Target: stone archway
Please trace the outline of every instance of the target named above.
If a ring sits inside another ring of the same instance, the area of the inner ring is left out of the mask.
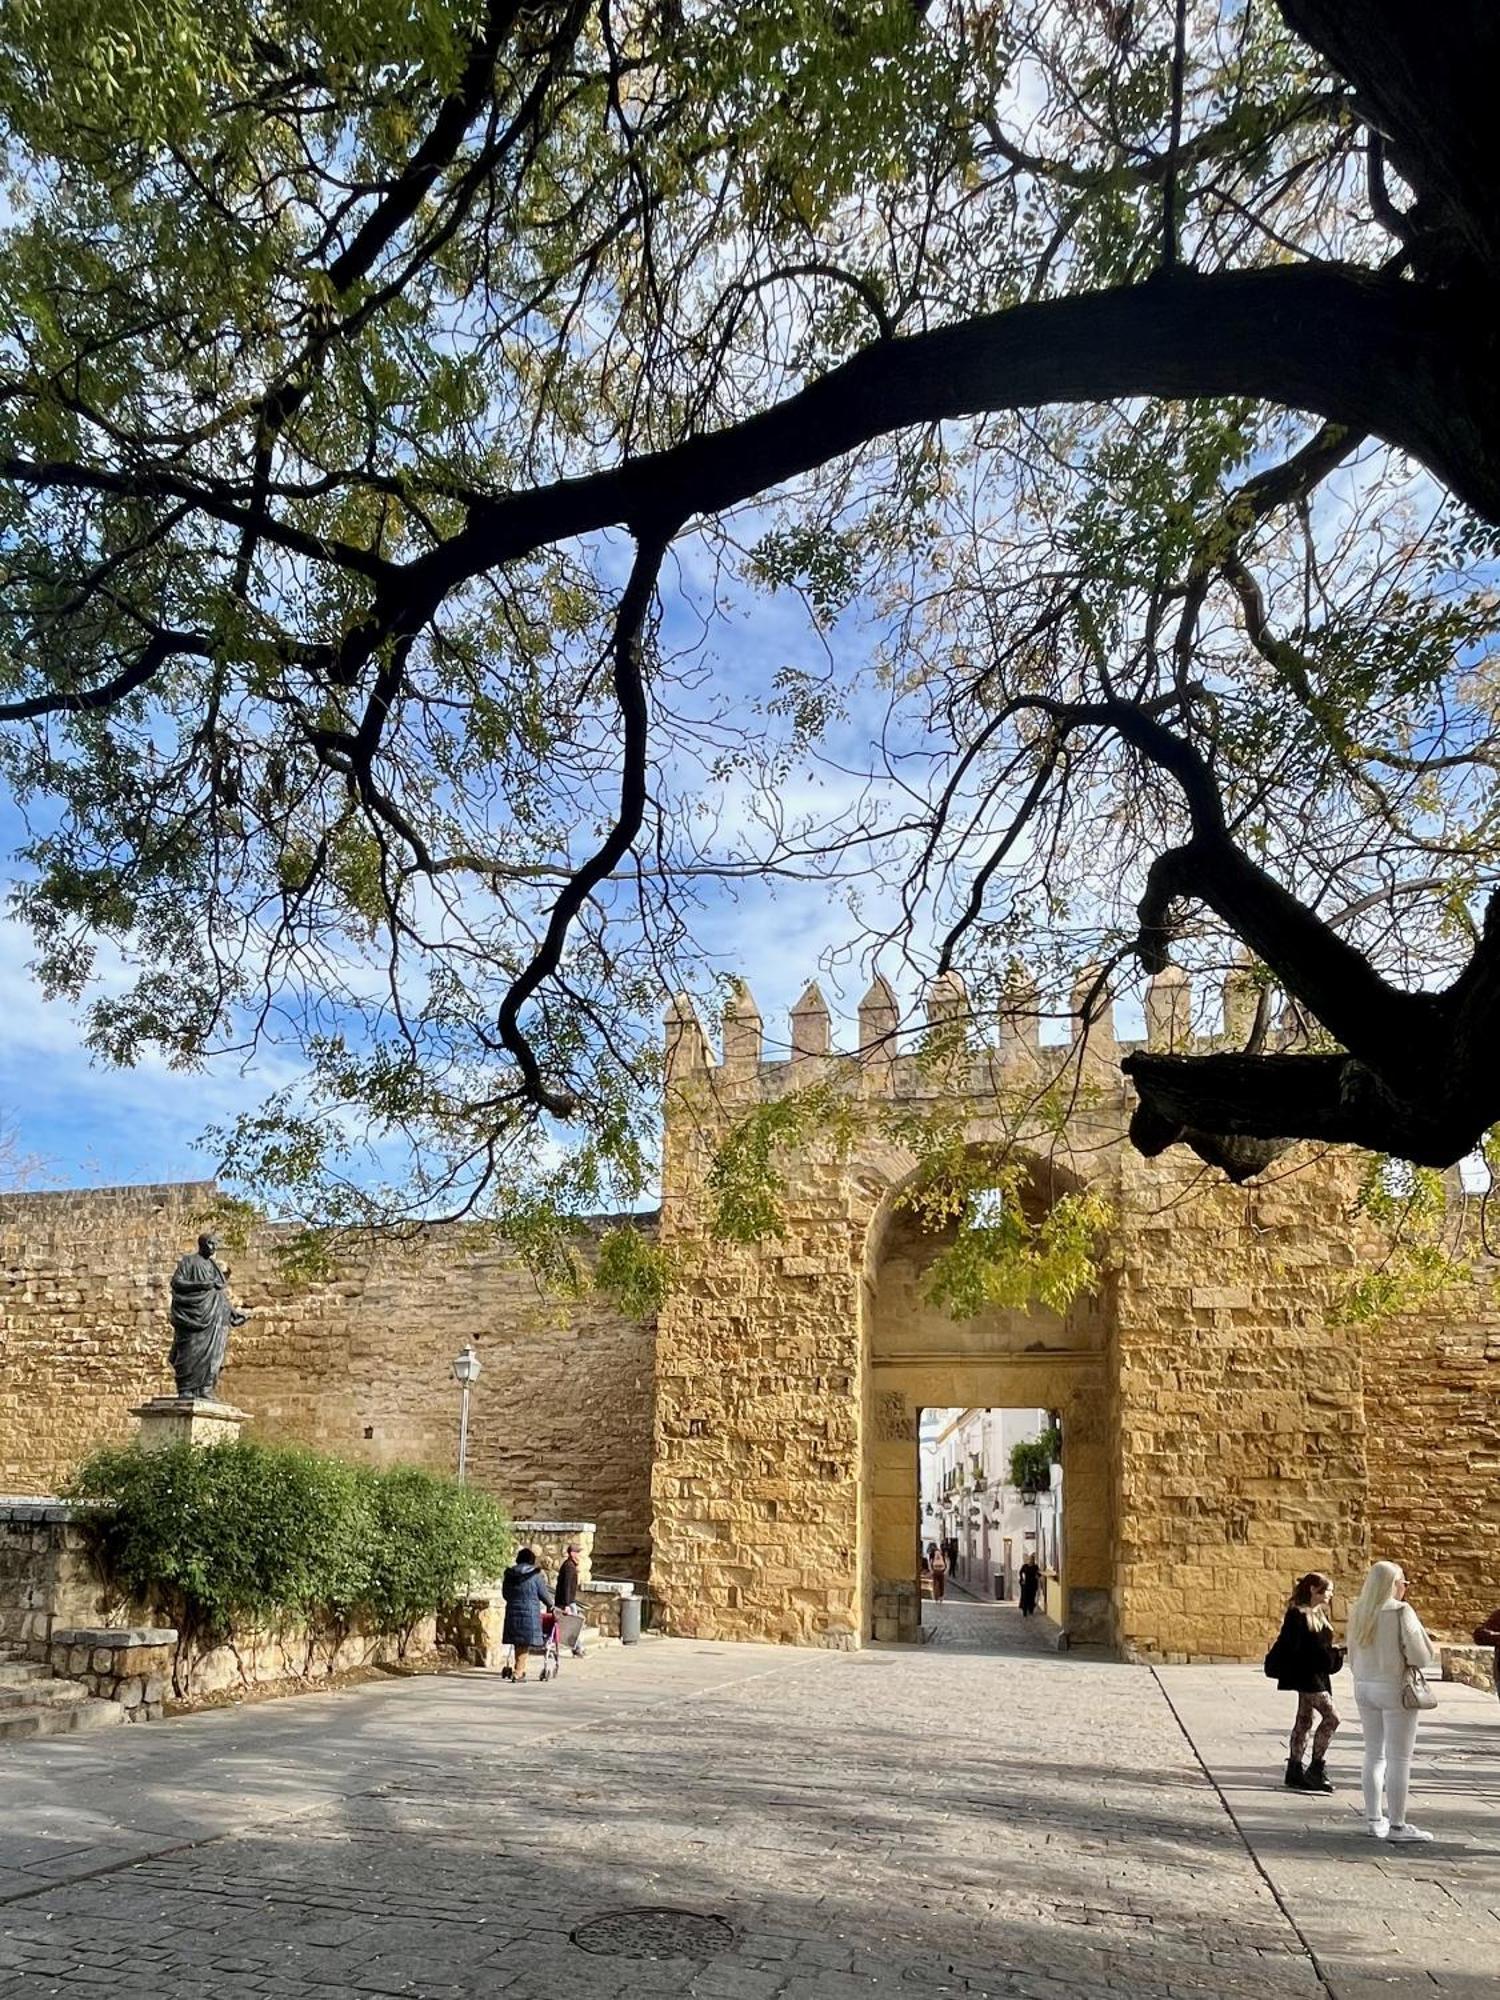
[[[920,1589],[913,1562],[918,1504],[917,1422],[923,1407],[1048,1408],[1062,1413],[1065,1508],[1059,1622],[1074,1641],[1114,1643],[1113,1426],[1107,1356],[1110,1317],[1103,1296],[1078,1301],[1065,1317],[1043,1307],[990,1309],[970,1320],[957,1320],[926,1300],[926,1273],[952,1235],[925,1231],[892,1191],[871,1224],[863,1293],[865,1398],[861,1479],[861,1591],[864,1637],[916,1640],[920,1632]],[[1031,1180],[1032,1198],[1043,1206],[1076,1181],[1057,1165],[1035,1162]]]

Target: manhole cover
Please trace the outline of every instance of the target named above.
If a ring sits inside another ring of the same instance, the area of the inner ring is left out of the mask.
[[[647,1959],[712,1956],[732,1948],[736,1938],[732,1926],[719,1917],[675,1908],[641,1908],[607,1914],[582,1923],[571,1932],[572,1943],[592,1954]]]

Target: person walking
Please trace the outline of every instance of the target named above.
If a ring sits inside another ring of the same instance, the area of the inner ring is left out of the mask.
[[[568,1543],[564,1561],[560,1565],[554,1590],[555,1607],[558,1612],[571,1611],[576,1608],[579,1583],[579,1561],[582,1552],[580,1544]],[[583,1657],[582,1625],[579,1626],[580,1637],[570,1646],[574,1657]]]
[[[517,1552],[515,1563],[507,1568],[502,1577],[502,1594],[505,1604],[502,1643],[513,1648],[513,1666],[503,1670],[503,1677],[519,1683],[525,1681],[529,1651],[543,1647],[542,1608],[553,1608],[553,1597],[533,1551],[527,1546]]]
[[[1333,1585],[1327,1574],[1311,1572],[1298,1579],[1287,1604],[1280,1631],[1267,1657],[1267,1671],[1275,1673],[1280,1691],[1297,1693],[1298,1703],[1284,1779],[1285,1786],[1331,1794],[1334,1788],[1326,1773],[1326,1751],[1341,1722],[1331,1696],[1331,1678],[1344,1664],[1344,1653],[1334,1642],[1331,1617]],[[1312,1756],[1304,1772],[1302,1758],[1312,1737]]]
[[[1477,1645],[1494,1647],[1493,1674],[1497,1695],[1500,1695],[1500,1607],[1496,1607],[1482,1625],[1473,1631],[1473,1642]]]
[[[1418,1617],[1406,1600],[1407,1584],[1400,1566],[1387,1560],[1373,1563],[1350,1613],[1347,1632],[1350,1670],[1364,1737],[1363,1782],[1365,1815],[1371,1835],[1394,1842],[1423,1842],[1433,1837],[1406,1819],[1410,1771],[1421,1707],[1434,1705],[1422,1682],[1412,1678],[1437,1664],[1437,1655]]]
[[[948,1568],[946,1555],[936,1542],[929,1547],[929,1570],[934,1602],[942,1602],[944,1598]]]
[[[1023,1616],[1031,1616],[1035,1612],[1041,1583],[1041,1573],[1038,1565],[1033,1557],[1028,1556],[1021,1566],[1019,1573],[1019,1605]]]

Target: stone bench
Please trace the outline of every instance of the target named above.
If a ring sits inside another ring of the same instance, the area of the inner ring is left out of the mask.
[[[118,1703],[130,1721],[159,1719],[170,1683],[171,1663],[178,1635],[175,1628],[155,1627],[54,1626],[49,1639],[48,1662],[55,1675],[83,1684],[93,1696]]]

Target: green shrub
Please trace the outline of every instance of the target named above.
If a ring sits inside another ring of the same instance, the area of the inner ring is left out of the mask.
[[[376,1522],[365,1604],[383,1627],[404,1628],[459,1595],[476,1577],[495,1577],[510,1558],[514,1544],[509,1517],[490,1496],[409,1466],[363,1474]]]
[[[188,1641],[209,1644],[252,1626],[275,1626],[293,1618],[312,1627],[342,1624],[362,1612],[386,1629],[405,1629],[456,1595],[473,1579],[495,1574],[509,1555],[512,1531],[504,1509],[490,1497],[410,1467],[379,1472],[307,1450],[236,1441],[198,1449],[185,1445],[148,1453],[134,1446],[102,1451],[88,1460],[71,1481],[68,1497],[101,1504],[84,1518],[91,1547],[106,1580],[120,1592],[170,1618]]]

